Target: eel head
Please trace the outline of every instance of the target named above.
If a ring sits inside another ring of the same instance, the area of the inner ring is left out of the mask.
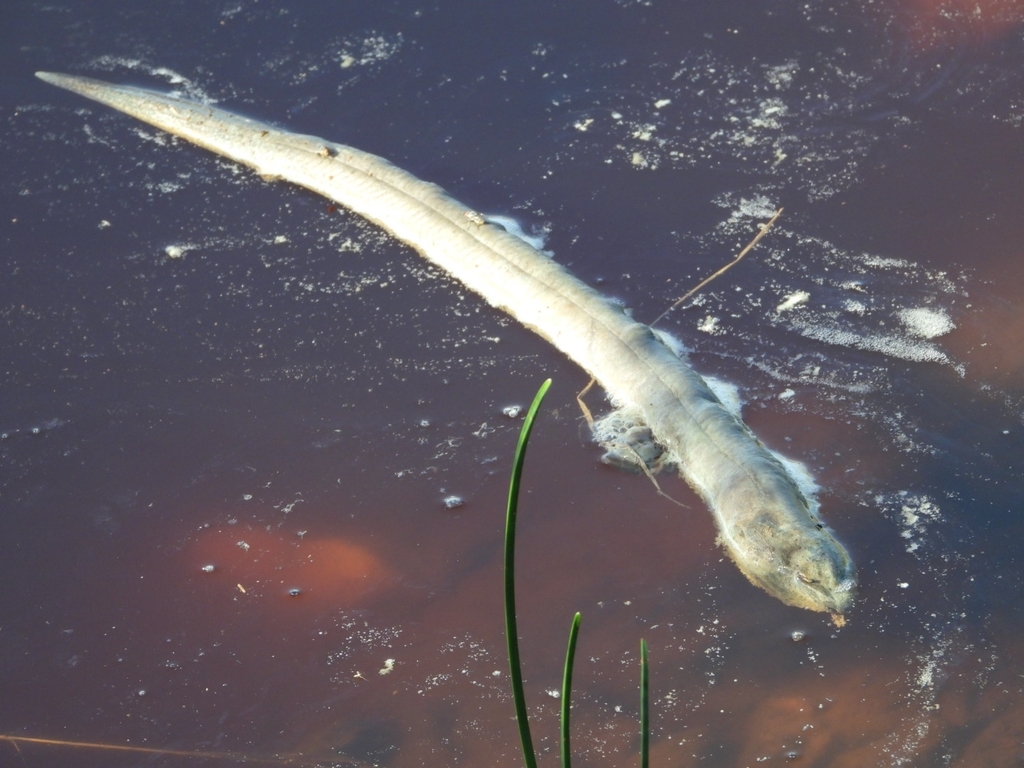
[[[792,550],[787,568],[782,569],[785,577],[789,582],[785,601],[793,605],[818,611],[824,611],[839,617],[849,610],[856,596],[856,574],[852,561],[843,547],[824,530],[820,530],[800,547]]]
[[[809,610],[830,613],[837,625],[843,624],[842,616],[851,608],[856,596],[857,581],[855,568],[845,548],[820,524],[793,526],[782,532],[776,526],[764,525],[755,527],[759,535],[744,540],[742,547],[728,548],[734,560],[750,581],[786,604]]]

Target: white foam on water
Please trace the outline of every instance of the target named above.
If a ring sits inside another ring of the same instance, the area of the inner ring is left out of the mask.
[[[144,74],[161,80],[172,86],[171,95],[205,103],[212,104],[217,102],[197,82],[175,70],[164,66],[155,66],[141,59],[122,56],[108,55],[96,57],[90,64],[103,71],[114,72],[123,69]]]
[[[791,321],[792,327],[800,332],[803,336],[832,345],[880,353],[887,356],[914,362],[934,362],[947,364],[951,362],[946,353],[935,345],[922,341],[916,341],[905,336],[895,334],[860,332],[846,328],[832,327],[826,324],[809,322],[802,319],[795,319]]]
[[[734,384],[725,380],[711,376],[705,376],[703,377],[709,388],[721,402],[726,409],[737,418],[741,418],[741,413],[744,402],[740,394],[739,388]]]
[[[776,312],[781,313],[802,305],[808,302],[810,298],[810,293],[803,290],[799,290],[791,293],[780,303],[776,307]]]
[[[817,516],[820,506],[818,495],[821,489],[819,484],[806,464],[773,450],[769,449],[776,459],[780,461],[789,473],[808,502],[812,515]]]
[[[502,226],[506,231],[515,236],[532,247],[550,257],[552,254],[544,250],[547,238],[547,232],[537,233],[528,233],[523,227],[518,220],[510,216],[498,214],[483,214],[484,219],[488,222]]]
[[[663,343],[679,358],[685,360],[691,350],[685,344],[682,340],[670,332],[657,328],[653,328],[654,335]]]
[[[949,333],[956,327],[946,311],[940,308],[920,307],[899,310],[898,315],[908,330],[913,334],[921,338],[930,339],[939,337]]]
[[[403,45],[404,39],[402,33],[388,34],[376,34],[347,37],[338,42],[333,46],[332,57],[336,60],[339,67],[345,69],[352,67],[365,67],[369,65],[376,65],[386,61],[397,53]]]

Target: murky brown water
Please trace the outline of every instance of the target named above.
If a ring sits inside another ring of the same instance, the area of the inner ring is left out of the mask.
[[[542,763],[557,760],[557,690],[571,614],[584,614],[574,682],[574,745],[580,767],[636,762],[639,638],[650,643],[653,766],[1012,766],[1024,759],[1021,547],[1024,278],[1022,13],[1017,3],[681,5],[623,0],[584,5],[528,5],[513,13],[456,3],[362,7],[253,2],[150,7],[109,2],[86,8],[16,3],[0,54],[11,79],[0,100],[5,129],[0,307],[0,521],[5,556],[0,561],[0,734],[202,753],[205,757],[0,742],[0,766],[230,765],[226,753],[300,765],[519,765],[502,630],[500,552],[507,475],[520,422],[502,409],[527,403],[543,377],[555,378],[527,460],[519,543],[522,652]],[[818,481],[823,514],[859,563],[862,596],[846,627],[782,605],[750,585],[714,544],[715,529],[701,502],[675,477],[659,480],[680,506],[657,495],[648,481],[600,466],[573,398],[587,381],[573,365],[372,228],[301,192],[266,183],[32,79],[34,69],[67,70],[215,96],[240,111],[381,153],[484,211],[518,216],[527,228],[545,229],[556,258],[648,318],[732,255],[776,204],[787,213],[761,249],[665,325],[690,346],[697,367],[740,387],[746,422],[772,447],[806,464]],[[806,303],[777,309],[801,290]]]

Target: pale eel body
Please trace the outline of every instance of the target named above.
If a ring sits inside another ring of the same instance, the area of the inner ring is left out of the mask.
[[[314,137],[295,134],[215,108],[146,90],[61,74],[37,73],[41,79],[107,105],[251,168],[266,178],[281,178],[319,193],[387,230],[491,303],[543,337],[596,378],[616,404],[640,413],[659,443],[677,456],[681,474],[709,505],[718,526],[720,542],[748,579],[785,603],[812,610],[831,612],[839,622],[854,600],[857,582],[851,558],[818,519],[790,474],[740,420],[727,411],[701,378],[645,325],[630,319],[622,309],[516,236],[487,223],[436,185],[419,179],[378,156]]]

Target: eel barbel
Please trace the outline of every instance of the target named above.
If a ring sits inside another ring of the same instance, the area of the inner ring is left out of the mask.
[[[321,194],[390,232],[493,305],[549,341],[600,383],[613,403],[639,415],[657,441],[676,458],[680,473],[703,498],[716,520],[719,542],[750,581],[788,605],[831,613],[838,623],[855,600],[856,574],[849,554],[822,523],[788,470],[711,391],[703,379],[647,326],[630,318],[621,308],[518,237],[488,222],[434,184],[419,179],[381,157],[316,137],[297,134],[214,107],[134,87],[110,84],[84,77],[39,72],[40,79],[99,102],[256,170],[263,178],[285,180]]]

